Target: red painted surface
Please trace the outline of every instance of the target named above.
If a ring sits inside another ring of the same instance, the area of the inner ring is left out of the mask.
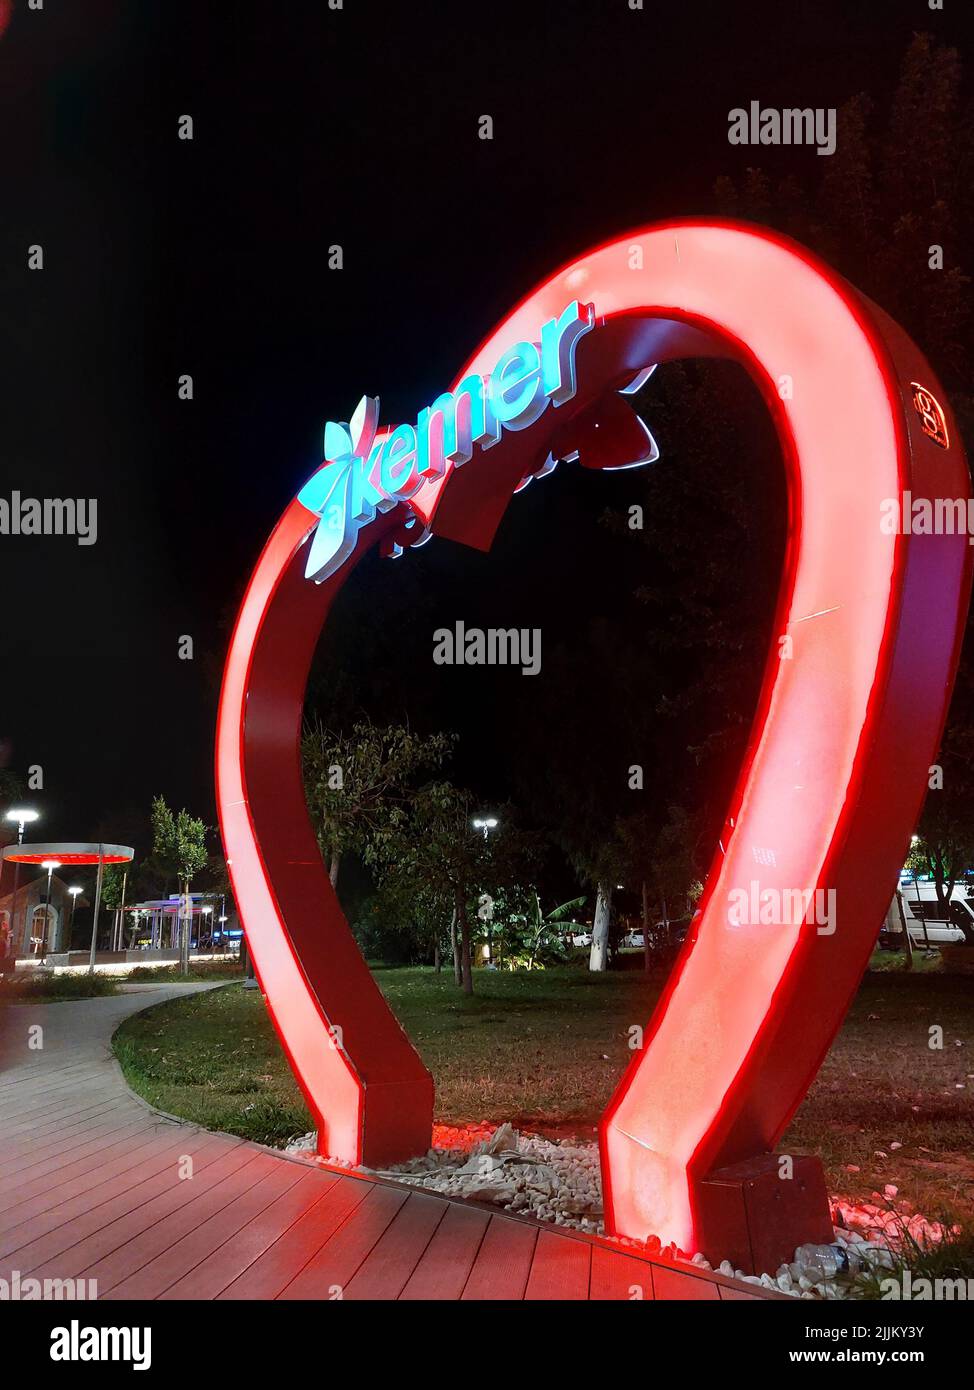
[[[768,666],[748,752],[694,930],[600,1129],[609,1228],[695,1249],[695,1193],[707,1173],[772,1149],[808,1088],[855,991],[909,845],[945,717],[969,595],[971,558],[966,536],[889,536],[880,527],[881,502],[910,490],[915,498],[967,497],[969,477],[944,393],[915,347],[888,318],[802,249],[762,230],[723,224],[679,223],[642,229],[572,262],[527,297],[462,369],[488,372],[509,344],[526,339],[574,298],[595,304],[598,326],[578,344],[578,395],[417,492],[412,504],[434,533],[488,548],[515,486],[546,459],[578,449],[583,466],[625,465],[632,440],[616,394],[643,366],[682,356],[720,355],[742,362],[762,391],[779,433],[789,489],[790,538]],[[354,559],[321,587],[303,579],[303,546],[316,518],[292,502],[270,538],[247,591],[229,652],[216,739],[218,806],[234,887],[257,969],[284,1044],[319,1123],[323,1152],[371,1164],[423,1150],[428,1144],[433,1085],[368,974],[324,871],[302,797],[298,743],[304,685],[320,626]],[[814,924],[737,926],[729,916],[730,893],[762,890],[835,891],[836,931],[822,936]],[[913,403],[913,382],[922,382],[943,411],[949,449],[926,433]],[[360,533],[357,555],[402,524],[404,509],[381,515]],[[780,660],[778,638],[791,638],[791,654]]]

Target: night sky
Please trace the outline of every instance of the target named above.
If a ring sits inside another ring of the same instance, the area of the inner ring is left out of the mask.
[[[656,3],[634,13],[625,0],[410,5],[347,0],[340,12],[316,3],[47,1],[40,12],[17,0],[0,46],[4,186],[2,495],[97,497],[98,544],[81,548],[70,538],[0,537],[5,691],[0,726],[7,767],[43,766],[44,838],[137,837],[153,793],[213,821],[212,743],[219,678],[230,625],[251,567],[278,514],[320,460],[323,421],[346,419],[363,392],[381,395],[383,420],[411,419],[446,386],[474,346],[531,286],[570,256],[641,223],[713,211],[713,180],[759,161],[774,174],[816,163],[815,149],[737,149],[727,143],[727,111],[755,99],[772,106],[837,106],[863,88],[888,98],[910,33],[922,27],[963,48],[960,2],[930,13],[925,0],[877,5],[792,0]],[[513,501],[490,559],[437,540],[394,572],[366,563],[349,584],[350,619],[334,641],[356,644],[356,622],[384,623],[387,604],[421,598],[423,577],[456,575],[484,597],[483,618],[521,625],[612,602],[634,576],[600,565],[597,512],[624,497],[624,481],[557,476]],[[491,792],[491,750],[499,736],[490,688],[453,682],[434,723],[455,699],[485,735],[461,770]],[[409,675],[409,653],[389,647],[395,692],[383,672],[355,697],[378,715],[395,714]],[[44,245],[44,271],[27,270],[27,246]],[[193,374],[195,400],[177,400],[179,374]],[[193,142],[176,139],[180,115],[193,115]],[[344,270],[328,270],[327,247],[344,247]],[[578,530],[553,535],[546,507]],[[194,637],[195,660],[178,659],[181,635]],[[476,137],[482,113],[494,120],[493,141]]]

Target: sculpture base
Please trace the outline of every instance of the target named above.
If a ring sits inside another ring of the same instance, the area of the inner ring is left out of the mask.
[[[775,1273],[781,1264],[793,1261],[795,1248],[806,1243],[829,1244],[835,1240],[822,1164],[816,1157],[791,1157],[791,1177],[781,1176],[784,1159],[768,1153],[713,1172],[696,1184],[694,1198],[699,1249],[715,1267],[725,1259],[748,1274]]]

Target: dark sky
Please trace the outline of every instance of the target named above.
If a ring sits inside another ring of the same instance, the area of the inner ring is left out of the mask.
[[[641,222],[710,211],[713,179],[741,173],[756,153],[727,145],[727,112],[736,105],[835,106],[863,88],[888,98],[908,36],[922,27],[962,47],[960,2],[931,13],[924,0],[877,5],[819,0],[647,3],[634,13],[625,0],[413,5],[347,0],[341,12],[314,2],[49,0],[40,12],[18,0],[0,46],[4,186],[2,439],[3,495],[98,497],[98,544],[84,549],[67,538],[0,538],[5,693],[0,724],[9,767],[43,766],[44,835],[85,839],[107,820],[115,833],[158,792],[213,822],[212,739],[218,682],[231,618],[258,550],[282,508],[319,461],[323,421],[345,419],[364,391],[381,395],[384,419],[409,419],[444,387],[475,344],[531,285],[572,254]],[[776,172],[817,160],[814,149],[761,151],[761,162]],[[509,523],[527,545],[540,515],[535,504]],[[177,376],[194,375],[194,402],[176,400]],[[27,271],[27,246],[44,245],[45,270]],[[345,270],[327,270],[327,246],[344,246]],[[192,143],[175,138],[182,113],[196,122]],[[195,661],[177,659],[180,635],[194,637]],[[477,140],[478,117],[493,116],[494,141]]]

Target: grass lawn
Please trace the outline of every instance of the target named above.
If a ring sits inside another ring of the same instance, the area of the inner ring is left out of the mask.
[[[972,1003],[970,978],[927,971],[908,975],[893,970],[867,974],[845,1025],[779,1149],[822,1156],[832,1192],[864,1201],[891,1182],[930,1219],[949,1211],[968,1226],[974,1214]],[[460,995],[449,976],[426,969],[377,969],[376,979],[436,1079],[438,1122],[508,1121],[546,1133],[593,1138],[598,1119],[629,1057],[628,1029],[647,1020],[664,981],[638,972],[591,975],[584,969],[562,968],[527,975],[477,971],[474,997]],[[313,1125],[281,1052],[258,992],[233,987],[158,1006],[125,1022],[116,1034],[114,1046],[131,1085],[160,1109],[263,1142],[280,1143]],[[943,1048],[929,1047],[929,1028],[943,1028]]]

